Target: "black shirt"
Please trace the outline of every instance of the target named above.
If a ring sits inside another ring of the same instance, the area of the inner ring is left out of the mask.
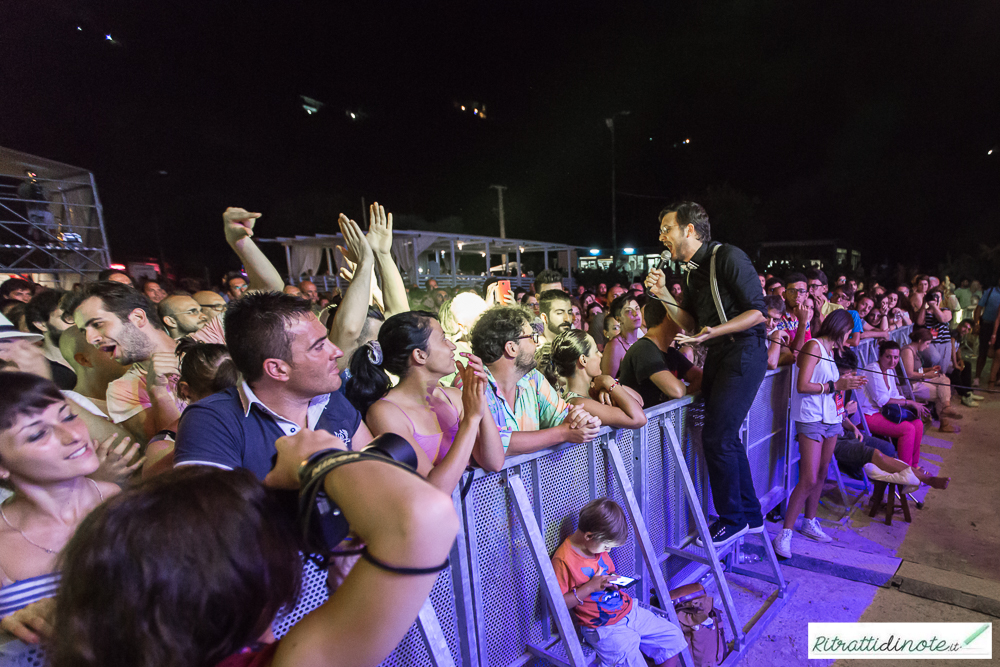
[[[60,363],[49,361],[53,381],[60,390],[73,390],[77,382],[77,377],[75,372],[71,369]]]
[[[620,365],[618,377],[622,384],[637,391],[642,397],[645,408],[670,400],[649,377],[666,369],[682,380],[693,365],[688,359],[674,348],[668,348],[666,353],[662,352],[655,343],[647,338],[640,338],[627,351]]]
[[[767,316],[760,282],[756,271],[746,253],[732,245],[722,244],[716,255],[716,268],[721,302],[726,317],[730,320],[749,310],[756,310]],[[689,269],[685,280],[681,281],[683,292],[683,303],[688,309],[692,305],[699,328],[705,326],[714,327],[721,324],[712,295],[709,282],[711,254],[712,247],[720,244],[708,243],[702,245],[689,262]],[[765,336],[765,328],[763,322],[740,334]],[[726,341],[728,337],[710,339],[705,345],[710,346]]]

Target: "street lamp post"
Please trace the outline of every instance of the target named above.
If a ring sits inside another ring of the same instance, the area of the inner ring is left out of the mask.
[[[616,202],[616,179],[615,156],[615,118],[619,116],[627,116],[631,112],[626,110],[613,113],[611,117],[606,119],[606,124],[611,133],[611,212],[612,244],[613,248],[612,261],[611,265],[613,270],[616,264],[618,248],[617,243]]]

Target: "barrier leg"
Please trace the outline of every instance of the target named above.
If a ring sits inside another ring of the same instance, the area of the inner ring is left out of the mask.
[[[546,545],[522,481],[518,474],[510,474],[506,480],[514,498],[514,509],[524,533],[539,575],[542,591],[547,601],[558,631],[562,639],[570,667],[587,667],[581,644],[568,609],[566,605],[547,551]]]
[[[667,555],[674,555],[701,563],[709,568],[720,594],[734,638],[732,651],[722,664],[723,667],[730,667],[740,661],[748,647],[761,635],[768,624],[773,620],[796,589],[797,582],[786,584],[767,532],[751,533],[758,536],[762,543],[770,566],[774,574],[773,580],[754,571],[736,567],[731,568],[734,572],[768,581],[778,586],[752,616],[746,624],[742,625],[727,581],[720,562],[720,556],[732,555],[738,547],[741,540],[735,540],[720,549],[716,549],[710,538],[706,516],[698,501],[698,497],[677,436],[665,420],[660,426],[664,434],[663,443],[670,443],[669,451],[682,478],[685,494],[699,533],[705,546],[707,557],[695,552],[667,547]]]
[[[430,598],[427,598],[418,614],[417,621],[418,630],[424,642],[431,660],[432,667],[455,667],[455,663],[446,640],[442,631]]]
[[[661,424],[663,435],[662,443],[670,443],[669,449],[675,468],[680,472],[689,508],[695,520],[698,533],[702,540],[707,557],[681,550],[667,549],[670,553],[701,562],[709,567],[723,600],[723,604],[734,640],[734,647],[737,652],[742,651],[744,644],[744,635],[738,613],[720,561],[721,557],[736,547],[738,541],[734,540],[723,548],[721,556],[712,541],[706,516],[700,505],[698,496],[679,442],[672,428],[668,425],[669,421],[665,419]]]
[[[626,502],[625,509],[636,532],[636,538],[648,571],[652,577],[654,589],[668,619],[679,628],[681,627],[670,599],[669,589],[664,579],[659,560],[654,552],[645,521],[642,515],[617,444],[613,439],[604,446],[611,460],[615,478]],[[685,648],[681,655],[682,663],[687,667],[694,667],[694,662],[689,650]]]
[[[480,665],[478,638],[475,619],[475,610],[474,593],[472,589],[472,566],[469,547],[468,522],[470,517],[465,512],[472,512],[471,505],[467,509],[461,495],[462,484],[452,492],[457,515],[461,518],[460,528],[450,556],[452,565],[452,590],[455,599],[456,617],[460,637],[461,665]]]

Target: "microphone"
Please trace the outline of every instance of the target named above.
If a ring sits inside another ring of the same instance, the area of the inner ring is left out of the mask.
[[[671,260],[671,251],[664,249],[660,255],[660,260],[656,268],[662,270],[665,263]]]

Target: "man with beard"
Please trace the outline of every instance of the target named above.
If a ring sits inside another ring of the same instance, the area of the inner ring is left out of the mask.
[[[740,438],[740,428],[753,402],[767,369],[767,344],[764,325],[767,315],[758,275],[747,255],[735,246],[712,243],[708,215],[701,206],[691,201],[668,206],[660,214],[660,239],[675,261],[686,262],[688,270],[684,285],[684,309],[679,308],[666,291],[664,273],[656,268],[647,276],[646,285],[652,295],[664,301],[670,318],[682,329],[693,334],[676,336],[681,344],[704,343],[708,350],[703,372],[702,391],[706,407],[702,441],[715,508],[719,518],[709,528],[710,539],[719,547],[750,531],[763,532],[764,524],[745,449]],[[714,256],[721,314],[713,296],[710,273]]]
[[[202,310],[200,304],[191,297],[186,295],[172,295],[162,300],[157,307],[158,313],[170,336],[175,340],[197,332],[209,322],[210,318]]]
[[[489,386],[486,393],[488,405],[497,424],[507,455],[525,454],[565,442],[587,442],[597,437],[601,426],[600,420],[579,407],[568,404],[535,367],[535,353],[540,335],[533,330],[527,313],[521,307],[497,306],[486,311],[473,328],[471,336],[472,351],[485,363]]]
[[[543,344],[536,353],[536,361],[540,361],[548,356],[552,343],[558,335],[572,328],[573,317],[570,311],[571,305],[569,296],[566,292],[556,289],[550,289],[540,294],[538,299],[540,316],[544,326],[542,333]]]
[[[63,311],[60,305],[64,292],[56,290],[43,290],[34,296],[28,303],[25,310],[25,321],[29,332],[43,334],[43,355],[51,363],[52,379],[60,389],[72,389],[77,379],[71,366],[60,352],[59,342],[62,331],[74,325],[63,320]]]
[[[151,301],[137,290],[119,283],[104,282],[87,284],[79,295],[79,304],[71,311],[77,326],[84,333],[87,342],[110,355],[118,363],[129,367],[125,374],[107,385],[107,411],[113,423],[121,423],[138,442],[144,444],[160,430],[171,428],[175,424],[186,404],[176,396],[176,383],[179,376],[176,342],[167,332]]]

